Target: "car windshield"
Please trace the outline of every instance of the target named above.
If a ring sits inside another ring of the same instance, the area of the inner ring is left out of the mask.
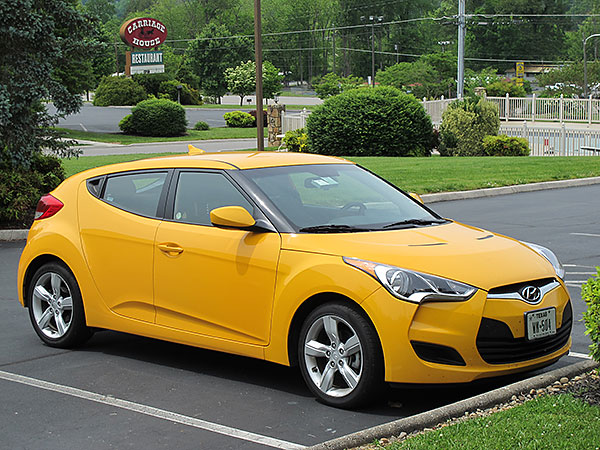
[[[244,174],[268,197],[291,224],[300,232],[349,232],[405,228],[434,225],[446,222],[394,187],[366,170],[351,164],[320,164],[263,168],[243,170]]]

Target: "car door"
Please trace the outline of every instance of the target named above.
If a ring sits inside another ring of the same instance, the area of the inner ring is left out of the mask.
[[[156,236],[154,272],[156,319],[157,324],[208,336],[246,343],[266,345],[268,341],[277,265],[280,248],[280,235],[275,232],[254,232],[237,229],[224,229],[213,226],[210,221],[210,210],[224,206],[243,206],[256,218],[264,217],[228,176],[220,171],[194,171],[182,170],[175,174],[170,191],[166,220],[159,225]]]
[[[170,172],[166,170],[119,173],[89,180],[81,185],[78,200],[78,211],[81,241],[84,254],[93,279],[105,303],[110,309],[119,314],[148,322],[154,322],[155,317],[152,280],[155,234],[160,221],[158,217],[162,215],[158,210],[166,195],[165,185]]]

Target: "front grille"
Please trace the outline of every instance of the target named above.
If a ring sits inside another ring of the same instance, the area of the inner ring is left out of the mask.
[[[564,310],[562,324],[555,335],[531,341],[524,338],[514,338],[508,325],[498,320],[487,318],[482,319],[476,341],[477,348],[483,360],[490,364],[504,364],[531,360],[555,352],[567,344],[570,336],[572,325],[572,309],[570,300]]]

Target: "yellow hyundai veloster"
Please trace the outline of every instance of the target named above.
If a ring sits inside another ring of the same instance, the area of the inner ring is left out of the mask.
[[[573,309],[563,281],[564,270],[551,250],[445,219],[390,183],[346,160],[309,154],[236,152],[156,158],[95,168],[73,176],[40,200],[18,270],[19,299],[28,310],[34,330],[47,345],[68,348],[83,343],[96,329],[110,329],[298,366],[309,388],[322,402],[339,407],[355,407],[375,397],[383,383],[456,383],[548,366],[569,351]]]

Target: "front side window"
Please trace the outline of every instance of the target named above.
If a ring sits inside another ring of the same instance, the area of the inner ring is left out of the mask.
[[[126,211],[145,216],[156,217],[160,198],[167,175],[167,172],[151,172],[147,173],[133,173],[122,175],[111,176],[106,181],[106,185],[102,199],[112,205]]]
[[[367,171],[357,166],[348,164],[327,165],[323,164],[264,168],[244,170],[244,175],[252,181],[275,205],[287,219],[293,225],[300,231],[347,231],[376,230],[429,225],[446,222],[389,184]]]
[[[254,208],[235,186],[223,174],[211,172],[181,172],[177,184],[173,214],[173,220],[179,222],[203,225],[212,225],[210,219],[210,211],[223,206],[240,206],[244,208],[253,216]]]

